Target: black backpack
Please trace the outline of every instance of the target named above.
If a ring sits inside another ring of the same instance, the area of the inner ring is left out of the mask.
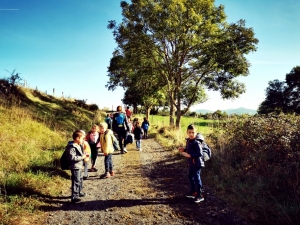
[[[65,148],[65,149],[60,159],[60,166],[62,170],[69,170],[71,165],[69,158],[69,148],[72,146],[68,145]]]

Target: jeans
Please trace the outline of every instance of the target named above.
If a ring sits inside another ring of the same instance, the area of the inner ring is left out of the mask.
[[[141,140],[137,140],[136,138],[136,146],[139,150],[141,147]]]
[[[71,197],[72,199],[76,199],[79,198],[79,193],[81,193],[83,188],[83,182],[82,171],[81,169],[77,169],[75,170],[71,170],[72,188],[72,192]]]
[[[191,192],[197,192],[197,194],[199,197],[202,191],[202,183],[200,175],[201,171],[201,166],[197,167],[190,167],[189,170],[188,178],[190,182],[191,188]]]
[[[112,154],[108,154],[108,155],[104,157],[105,173],[113,171],[112,156]]]

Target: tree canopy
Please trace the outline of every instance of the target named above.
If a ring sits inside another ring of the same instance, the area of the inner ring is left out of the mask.
[[[194,104],[204,102],[206,98],[204,88],[211,90],[220,91],[222,99],[233,99],[245,92],[245,85],[235,79],[239,76],[248,76],[250,64],[244,56],[250,52],[255,51],[258,41],[254,36],[252,28],[245,28],[245,21],[241,20],[231,24],[227,23],[223,5],[215,6],[213,0],[132,0],[131,4],[124,1],[121,2],[123,20],[119,25],[114,21],[109,21],[108,28],[113,30],[114,37],[118,45],[115,56],[111,59],[111,65],[115,57],[122,57],[124,63],[120,64],[118,69],[113,71],[109,69],[109,78],[108,87],[112,89],[117,85],[126,86],[132,75],[132,71],[138,72],[141,77],[145,76],[145,69],[149,70],[147,77],[161,77],[160,88],[165,87],[170,103],[170,116],[176,108],[176,127],[180,126],[180,117]],[[181,111],[184,105],[186,110]]]
[[[258,111],[259,114],[266,114],[274,112],[277,113],[283,112],[284,113],[295,113],[293,112],[300,113],[300,66],[297,66],[292,69],[290,73],[286,74],[286,80],[284,81],[274,80],[269,82],[269,86],[266,89],[266,97],[264,101],[260,105]]]

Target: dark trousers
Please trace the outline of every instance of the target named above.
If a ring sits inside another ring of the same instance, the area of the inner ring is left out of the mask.
[[[105,172],[107,172],[105,173],[109,172],[113,171],[112,156],[112,154],[108,154],[108,155],[104,157]]]
[[[95,147],[97,146],[95,145],[90,144],[91,150],[91,163],[92,167],[95,166],[99,151],[99,148]]]
[[[144,129],[144,139],[146,139],[148,135],[148,130]]]
[[[188,178],[190,182],[191,188],[191,192],[197,192],[197,195],[200,196],[202,192],[202,183],[200,173],[201,175],[201,166],[197,167],[190,167],[189,170]]]
[[[83,188],[83,181],[82,170],[80,169],[74,169],[76,170],[71,170],[71,171],[72,189],[71,199],[74,199],[79,198],[79,193],[81,193]]]
[[[125,146],[126,148],[127,143],[126,138],[127,140],[127,131],[125,130],[120,130],[116,132],[118,137],[119,145],[121,149],[122,152],[124,149]],[[123,144],[123,138],[124,140],[124,146]]]

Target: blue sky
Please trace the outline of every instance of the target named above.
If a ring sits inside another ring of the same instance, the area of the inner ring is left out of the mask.
[[[52,93],[54,87],[57,98],[62,95],[78,99],[87,99],[87,103],[96,103],[101,107],[115,108],[120,104],[123,97],[123,89],[119,88],[113,92],[107,90],[104,85],[108,82],[107,69],[112,53],[116,46],[112,33],[107,28],[108,20],[114,20],[121,22],[120,0],[0,0],[0,78],[9,77],[7,70],[11,72],[15,69],[31,88],[37,88],[43,92]],[[300,36],[300,17],[298,11],[300,7],[300,0],[266,0],[262,1],[254,0],[217,0],[215,5],[224,4],[228,22],[235,22],[241,19],[246,19],[246,27],[252,27],[255,33],[255,37],[259,39],[258,50],[247,56],[251,64],[249,76],[238,79],[246,84],[247,92],[235,100],[222,100],[218,92],[208,92],[209,100],[202,104],[192,107],[192,110],[198,109],[221,110],[242,107],[256,109],[265,97],[265,91],[269,81],[276,79],[285,80],[285,75],[290,72],[292,68],[300,64],[300,44],[298,40]]]

